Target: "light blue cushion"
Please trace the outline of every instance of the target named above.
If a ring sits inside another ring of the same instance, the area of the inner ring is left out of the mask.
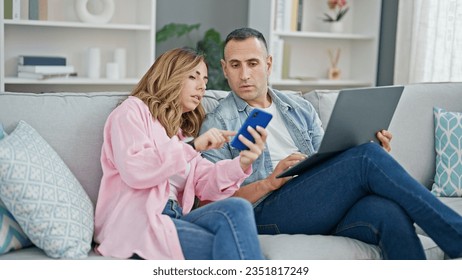
[[[0,254],[6,253],[10,251],[16,250],[30,246],[32,244],[10,212],[6,208],[2,201],[0,199]]]
[[[0,254],[6,253],[10,251],[17,250],[31,245],[30,241],[22,230],[17,222],[12,215],[6,208],[2,201],[0,199]],[[2,123],[0,123],[0,140],[7,136],[4,131]]]
[[[2,123],[0,123],[0,140],[1,140],[5,137],[6,133],[4,131]]]
[[[435,138],[436,162],[436,172],[432,188],[432,192],[437,196],[448,197],[462,197],[462,113],[456,112],[449,112],[443,109],[434,107]]]
[[[43,250],[49,257],[71,259],[86,258],[91,247],[94,226],[93,213],[93,206],[89,198],[78,181],[58,155],[34,129],[24,121],[20,121],[15,130],[7,137],[0,142],[0,198],[17,221],[28,237],[35,245]]]

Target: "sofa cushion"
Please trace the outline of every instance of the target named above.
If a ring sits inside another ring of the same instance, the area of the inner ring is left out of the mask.
[[[321,260],[333,259],[337,260],[346,259],[381,259],[380,249],[375,246],[369,245],[361,241],[344,237],[320,235],[312,235],[296,234],[292,235],[286,234],[279,234],[275,235],[259,235],[260,242],[265,258],[269,259],[292,260],[302,259]]]
[[[332,112],[334,106],[339,93],[339,90],[314,90],[303,94],[302,96],[312,104],[317,112],[320,118],[323,125],[324,129],[326,128]]]
[[[20,121],[16,129],[6,138],[0,142],[0,197],[26,234],[35,245],[44,250],[47,255],[54,258],[82,258],[86,257],[91,247],[94,226],[93,215],[93,205],[80,184],[57,154],[35,130],[24,121]]]
[[[1,122],[0,125],[0,140],[1,140],[5,137],[6,133],[7,132],[4,132],[3,124]]]
[[[4,126],[6,132],[12,132],[17,125],[19,120],[23,120],[32,126],[59,155],[64,162],[79,181],[89,196],[93,203],[96,203],[102,172],[100,160],[103,137],[103,127],[108,115],[128,94],[124,92],[71,93],[46,93],[42,94],[5,92],[0,94],[0,119]]]
[[[462,112],[462,83],[424,83],[420,84],[406,85],[390,125],[389,130],[393,133],[392,148],[391,155],[416,179],[430,190],[433,183],[436,168],[435,161],[433,114],[433,107],[437,107],[444,108],[449,111]]]
[[[461,197],[462,195],[462,113],[456,112],[449,112],[441,108],[434,107],[434,114],[435,139],[436,161],[436,170],[435,179],[432,188],[432,193],[438,196]]]
[[[31,242],[28,238],[10,212],[6,208],[2,201],[0,199],[0,255],[5,253],[27,247],[33,244]]]
[[[0,255],[0,261],[5,260],[53,260],[45,254],[40,248],[34,246],[30,247],[24,249],[13,251],[7,254]],[[115,260],[115,258],[108,257],[102,256],[91,250],[88,255],[88,257],[84,260]]]
[[[201,102],[202,105],[207,113],[208,113],[214,110],[218,105],[220,100],[226,97],[229,93],[229,91],[213,90],[206,90],[205,94]]]
[[[0,199],[0,255],[10,251],[16,250],[32,245],[32,244],[23,231],[17,222]],[[2,123],[0,123],[0,141],[7,135],[4,131]]]

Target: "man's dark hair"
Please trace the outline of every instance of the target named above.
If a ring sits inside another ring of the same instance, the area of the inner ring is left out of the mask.
[[[232,40],[242,41],[248,38],[256,38],[263,43],[264,46],[266,50],[268,50],[267,43],[262,33],[254,29],[246,27],[242,28],[236,29],[235,30],[228,34],[228,36],[226,37],[224,46],[226,47],[227,43]]]

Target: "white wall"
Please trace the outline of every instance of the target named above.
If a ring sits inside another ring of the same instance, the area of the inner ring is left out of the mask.
[[[213,28],[220,32],[223,40],[228,33],[237,28],[247,26],[248,4],[248,0],[157,0],[156,28],[160,29],[166,24],[173,22],[190,24],[201,23],[200,30],[191,32],[191,39],[193,46],[202,37],[206,30]],[[185,46],[191,44],[186,38],[174,39],[160,43],[156,45],[156,57],[167,50],[172,48]]]

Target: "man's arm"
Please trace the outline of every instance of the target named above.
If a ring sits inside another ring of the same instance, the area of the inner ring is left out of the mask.
[[[252,203],[254,203],[262,197],[270,192],[278,189],[284,185],[288,181],[293,177],[276,178],[276,176],[297,163],[306,158],[306,156],[300,153],[293,153],[284,159],[280,161],[272,173],[266,178],[249,184],[241,188],[233,195],[246,199]]]

